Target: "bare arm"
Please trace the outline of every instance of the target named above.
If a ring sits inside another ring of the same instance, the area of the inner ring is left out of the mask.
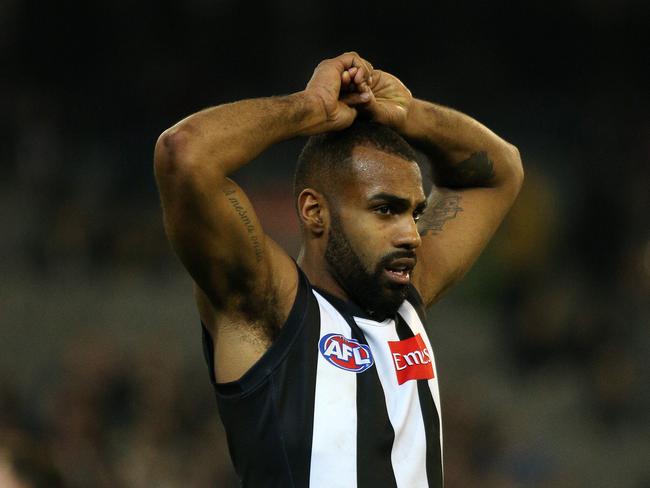
[[[304,93],[284,97],[247,100],[208,109],[184,119],[161,135],[155,148],[155,173],[161,197],[166,231],[175,250],[195,281],[216,309],[221,310],[234,306],[252,305],[237,302],[236,298],[250,297],[255,290],[261,295],[269,285],[268,278],[274,260],[286,261],[269,243],[246,196],[236,184],[226,177],[248,162],[272,144],[306,131],[320,119],[320,107]]]
[[[431,162],[436,187],[429,197],[429,205],[417,226],[423,239],[420,253],[422,257],[421,268],[414,278],[427,304],[433,303],[447,289],[459,280],[469,270],[493,235],[515,200],[523,180],[523,170],[518,150],[472,118],[454,110],[415,99],[402,133],[428,155]]]
[[[428,206],[417,225],[423,241],[418,251],[418,265],[414,271],[413,281],[428,306],[436,301],[442,293],[461,278],[475,261],[498,227],[516,198],[523,180],[523,170],[518,150],[471,117],[449,108],[413,98],[408,90],[398,79],[388,73],[375,70],[371,87],[374,95],[367,108],[377,120],[392,126],[414,145],[427,153],[432,164],[435,185],[429,198]]]
[[[462,189],[476,187],[519,187],[523,173],[521,162],[516,148],[502,139],[482,124],[470,117],[455,110],[418,99],[413,99],[407,119],[401,131],[403,135],[427,154],[433,166],[434,182],[439,188]]]
[[[280,326],[288,315],[297,287],[297,272],[289,256],[265,234],[246,195],[228,176],[275,143],[292,137],[342,129],[350,125],[356,116],[356,110],[339,100],[342,73],[352,71],[359,86],[364,87],[369,71],[365,61],[354,52],[320,62],[305,90],[288,96],[245,100],[207,109],[189,116],[161,134],[156,144],[154,158],[155,173],[162,203],[165,229],[174,249],[196,283],[196,296],[202,319],[215,336],[215,347],[238,350],[245,359],[232,370],[216,376],[222,380],[236,379],[264,352],[259,346],[260,329],[268,331]],[[220,354],[218,361],[228,365],[228,357]],[[248,347],[257,340],[258,346]]]

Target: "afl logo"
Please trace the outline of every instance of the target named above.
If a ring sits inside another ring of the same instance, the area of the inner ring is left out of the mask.
[[[372,366],[374,362],[369,346],[360,343],[356,340],[347,338],[340,334],[331,333],[322,337],[319,343],[319,348],[322,355],[328,362],[341,369],[357,373],[363,372]]]

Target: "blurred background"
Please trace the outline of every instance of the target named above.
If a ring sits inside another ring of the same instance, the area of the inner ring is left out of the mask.
[[[377,2],[365,5],[346,2],[241,2],[222,0],[107,2],[0,0],[0,347],[0,465],[16,445],[58,471],[68,487],[237,487],[201,350],[199,322],[188,279],[165,240],[152,172],[152,151],[159,133],[185,115],[208,106],[247,97],[284,94],[302,89],[319,60],[356,49],[378,68],[395,73],[418,97],[445,104],[470,114],[519,147],[528,173],[521,196],[493,242],[463,282],[430,311],[443,400],[447,488],[589,487],[650,488],[650,334],[650,118],[648,114],[650,6],[646,0],[566,0],[562,2]],[[288,141],[269,151],[235,177],[249,193],[268,232],[295,256],[299,243],[290,190],[294,162],[303,141]]]

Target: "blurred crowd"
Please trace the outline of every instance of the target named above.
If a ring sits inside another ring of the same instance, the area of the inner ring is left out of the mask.
[[[318,59],[352,47],[402,78],[415,95],[455,106],[477,117],[520,148],[527,177],[517,204],[476,267],[430,314],[441,381],[445,443],[445,471],[448,488],[583,487],[642,488],[650,486],[650,365],[650,129],[647,67],[641,61],[648,34],[641,20],[648,11],[643,2],[567,2],[562,10],[534,1],[522,22],[512,22],[524,9],[490,1],[467,17],[459,6],[412,6],[413,27],[403,34],[403,42],[421,50],[407,54],[388,39],[370,42],[346,30],[335,40],[325,27],[341,21],[329,4],[264,3],[255,14],[236,2],[67,3],[61,6],[30,0],[0,4],[0,58],[6,75],[0,81],[3,115],[0,121],[0,218],[2,222],[0,304],[0,474],[11,471],[29,487],[237,487],[200,349],[200,337],[188,282],[166,243],[150,165],[156,136],[181,116],[207,105],[243,97],[277,94],[300,89]],[[267,231],[295,255],[299,236],[290,195],[292,166],[301,143],[293,141],[277,147],[235,178],[247,189]],[[372,11],[364,23],[379,31],[391,29],[393,19]],[[179,282],[182,292],[156,295]],[[269,42],[251,43],[246,32]],[[435,57],[435,65],[419,59],[425,54]],[[105,308],[132,307],[109,315]]]
[[[103,337],[74,342],[51,366],[41,384],[31,384],[27,395],[20,395],[17,388],[5,379],[0,392],[0,453],[4,450],[11,452],[16,442],[6,443],[9,438],[32,444],[31,457],[47,458],[51,469],[57,471],[64,487],[128,487],[235,486],[225,452],[223,434],[216,416],[216,409],[205,383],[206,371],[191,371],[184,362],[160,350],[154,343],[144,344],[138,354],[121,353],[111,341]],[[33,463],[32,472],[44,468]],[[46,488],[51,484],[36,484],[35,488]]]

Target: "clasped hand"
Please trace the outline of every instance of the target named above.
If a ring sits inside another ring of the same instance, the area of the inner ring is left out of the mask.
[[[316,68],[305,90],[319,97],[323,105],[328,123],[328,130],[340,130],[351,125],[360,110],[367,113],[372,120],[399,130],[405,125],[412,99],[411,91],[396,77],[384,71],[374,69],[372,64],[355,52],[348,52],[334,58],[324,60]]]

